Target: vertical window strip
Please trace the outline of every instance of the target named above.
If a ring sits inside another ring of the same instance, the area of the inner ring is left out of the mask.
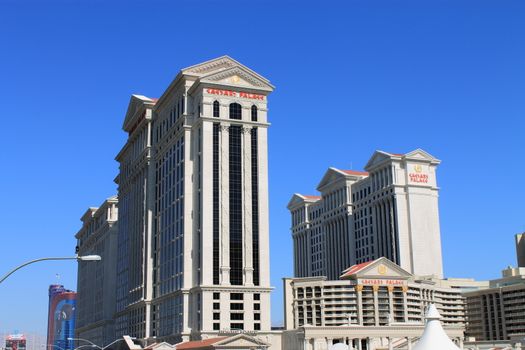
[[[241,126],[237,125],[232,125],[229,129],[229,198],[230,254],[230,283],[233,285],[242,285],[243,281],[243,267],[242,261],[243,257],[242,248],[243,245],[242,240],[242,170],[241,147]]]
[[[219,206],[219,137],[220,123],[214,123],[213,126],[213,283],[218,285],[220,281],[219,276],[219,217],[220,213]]]
[[[259,195],[258,176],[258,132],[257,128],[251,128],[251,163],[252,195],[252,257],[253,261],[252,263],[254,271],[253,272],[253,282],[256,286],[260,284],[259,257],[259,200],[258,193]],[[252,110],[252,121],[253,117],[253,105]]]

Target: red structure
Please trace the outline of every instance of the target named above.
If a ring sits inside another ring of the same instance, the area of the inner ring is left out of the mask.
[[[5,349],[8,350],[26,350],[26,337],[22,334],[11,334],[13,335],[9,335],[6,339]]]

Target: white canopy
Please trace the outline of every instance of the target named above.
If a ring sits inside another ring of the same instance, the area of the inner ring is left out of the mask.
[[[430,304],[425,317],[426,321],[426,325],[423,334],[420,339],[413,348],[413,350],[459,350],[460,348],[456,346],[443,330],[440,320],[441,316],[434,304]]]

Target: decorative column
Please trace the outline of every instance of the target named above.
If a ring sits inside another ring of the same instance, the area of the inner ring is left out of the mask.
[[[389,314],[388,325],[392,324],[391,323],[391,321],[395,321],[394,309],[393,300],[393,296],[394,286],[387,286],[389,303]]]
[[[388,337],[388,350],[393,350],[393,344],[392,337]]]
[[[359,325],[363,325],[363,314],[362,295],[363,285],[359,285],[359,284],[354,288],[356,289],[357,297],[357,305],[358,323]]]
[[[297,295],[293,303],[294,321],[294,328],[298,328],[299,326],[299,315],[298,306]]]
[[[357,350],[363,350],[362,347],[362,342],[360,338],[358,338],[357,341]]]
[[[253,243],[252,212],[252,187],[251,164],[251,128],[244,127],[241,129],[242,133],[242,142],[243,162],[242,167],[243,195],[244,195],[243,202],[243,241],[244,249],[243,259],[244,285],[253,286]]]
[[[374,316],[375,326],[379,326],[379,313],[378,294],[379,286],[375,285],[373,287],[373,291],[374,309]]]
[[[403,304],[404,318],[404,322],[408,322],[408,303],[407,296],[408,286],[404,286],[402,287],[403,295]]]
[[[220,282],[223,285],[230,285],[230,260],[229,223],[229,123],[221,123],[220,144],[220,206],[221,204],[220,211],[221,234],[220,241],[220,271],[221,275]]]
[[[324,298],[323,300],[322,298],[320,307],[321,311],[321,326],[325,326],[325,309]]]
[[[411,338],[409,337],[404,338],[406,339],[407,343],[407,350],[411,350],[412,349],[412,345]]]

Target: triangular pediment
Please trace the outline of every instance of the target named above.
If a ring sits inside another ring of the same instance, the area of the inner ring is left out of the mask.
[[[325,174],[318,185],[317,188],[318,191],[323,192],[327,187],[334,183],[338,181],[345,180],[353,180],[357,181],[368,175],[366,172],[349,170],[342,170],[332,167],[330,167]]]
[[[294,193],[287,206],[288,209],[291,210],[297,207],[302,205],[306,202],[310,202],[311,203],[315,202],[321,198],[320,196],[316,196],[304,195],[296,193]]]
[[[158,350],[171,350],[176,349],[176,346],[168,343],[166,342],[160,342],[162,343],[157,343],[150,346],[145,349]]]
[[[331,167],[326,171],[326,172],[317,187],[318,191],[322,192],[325,187],[341,179],[345,178],[345,174],[341,170]]]
[[[378,150],[376,150],[370,159],[365,166],[365,168],[368,172],[372,168],[373,168],[377,165],[381,164],[386,161],[391,159],[392,155],[386,152]]]
[[[246,334],[238,334],[215,343],[213,348],[222,349],[254,349],[262,347],[263,348],[271,346],[262,340]]]
[[[375,278],[380,279],[406,279],[411,277],[411,274],[396,264],[385,257],[382,257],[371,262],[352,266],[343,272],[340,278],[351,279]]]
[[[181,74],[194,75],[200,78],[201,82],[209,82],[242,87],[249,87],[271,91],[273,91],[274,86],[270,84],[269,80],[260,75],[254,71],[228,56],[223,56],[183,69]]]
[[[241,64],[228,56],[226,55],[217,58],[194,65],[186,68],[182,69],[182,74],[190,74],[200,76],[208,75],[215,72],[220,71],[234,67]]]
[[[415,150],[410,152],[405,155],[406,158],[412,160],[417,160],[435,162],[440,162],[439,160],[427,152],[421,149],[417,149]]]
[[[243,66],[236,66],[201,77],[201,82],[208,82],[217,83],[223,85],[237,86],[247,88],[263,89],[264,90],[273,91],[273,86],[265,79],[261,79],[260,75],[254,74]]]
[[[156,100],[142,95],[133,94],[130,99],[130,100],[123,124],[123,128],[125,131],[129,131],[131,127],[135,124],[137,118],[142,112],[146,106],[153,107]]]

